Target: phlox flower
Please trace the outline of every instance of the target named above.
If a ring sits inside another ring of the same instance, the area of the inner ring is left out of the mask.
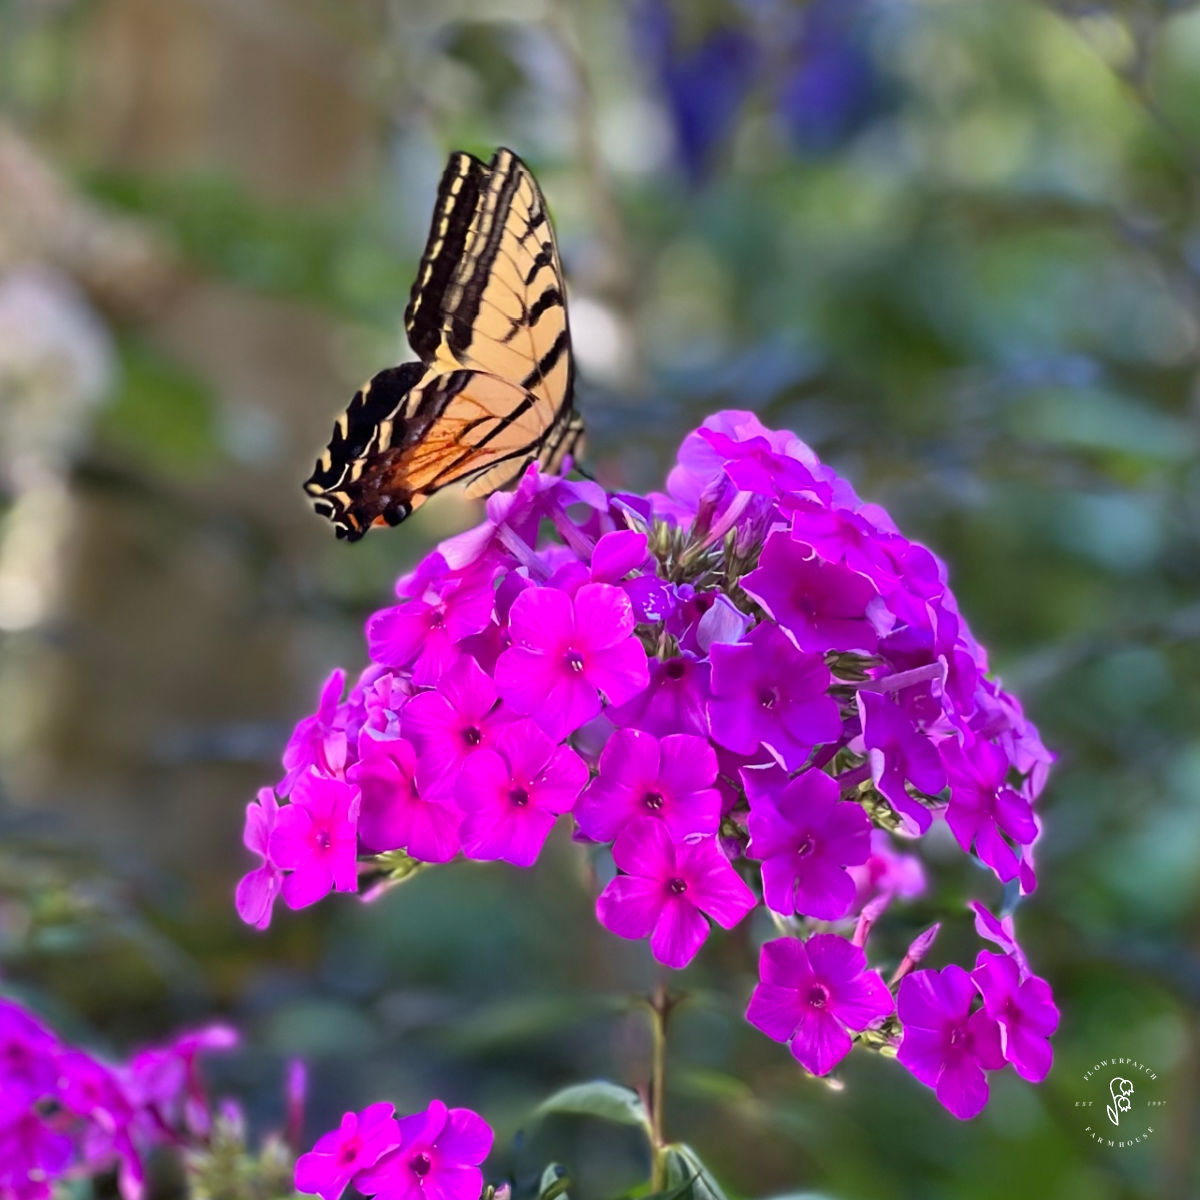
[[[999,1024],[983,1009],[971,1010],[978,993],[970,975],[960,966],[952,964],[940,970],[925,969],[906,976],[900,983],[896,1009],[904,1031],[897,1058],[919,1081],[934,1089],[940,1103],[961,1120],[976,1116],[987,1103],[989,1092],[985,1071],[1004,1067]]]
[[[268,845],[268,857],[279,867],[289,872],[282,882],[282,898],[290,908],[297,909],[311,905],[331,891],[355,891],[357,887],[357,825],[360,803],[359,788],[346,783],[310,772],[297,781],[292,794],[292,802],[278,811]]]
[[[416,694],[404,707],[402,725],[403,735],[414,743],[422,759],[422,765],[431,781],[454,780],[463,764],[474,754],[493,745],[499,729],[513,718],[513,714],[497,704],[497,695],[494,683],[471,656],[463,654],[443,675],[436,689]]]
[[[649,681],[647,687],[627,703],[610,708],[608,715],[617,726],[636,728],[660,736],[673,733],[688,733],[708,738],[707,704],[710,699],[710,665],[708,661],[686,654],[664,660],[654,659],[649,662]]]
[[[1052,1049],[1048,1039],[1057,1030],[1059,1015],[1048,983],[1036,975],[1022,979],[1018,963],[1012,957],[981,950],[971,976],[983,999],[984,1011],[1000,1025],[1002,1053],[1021,1077],[1032,1083],[1040,1083],[1049,1072],[1052,1062]]]
[[[760,981],[753,991],[746,1013],[746,1021],[776,1041],[787,1044],[797,1061],[815,1075],[826,1075],[850,1050],[853,1042],[847,1030],[860,1031],[893,1011],[892,996],[878,973],[868,970],[864,950],[833,934],[815,934],[803,942],[794,938],[779,938],[762,946],[759,969]]]
[[[433,1100],[424,1112],[399,1118],[400,1146],[385,1155],[375,1166],[360,1173],[355,1180],[356,1188],[365,1194],[379,1196],[383,1200],[478,1200],[483,1188],[482,1164],[491,1150],[494,1132],[476,1112],[463,1108],[448,1109],[441,1101]]]
[[[1007,783],[1009,765],[1007,754],[993,743],[976,738],[965,747],[949,738],[940,748],[950,786],[950,801],[945,815],[947,823],[962,849],[969,853],[973,846],[982,861],[991,867],[1001,881],[1007,882],[1017,876],[1019,867],[1018,855],[1004,838],[1010,838],[1019,845],[1031,843],[1038,833],[1029,801]]]
[[[551,587],[527,588],[516,598],[509,612],[509,627],[513,645],[499,657],[494,675],[501,698],[516,712],[533,717],[552,738],[559,741],[601,712],[601,693],[610,705],[627,703],[645,687],[648,681],[647,655],[634,634],[634,618],[629,599],[620,589],[608,584],[586,584],[572,596]]]
[[[829,650],[874,652],[880,635],[889,624],[884,603],[870,579],[840,564],[829,563],[816,556],[809,547],[793,539],[788,532],[778,530],[768,535],[756,569],[742,578],[740,587],[758,602],[785,629],[802,651],[823,653]]]
[[[980,901],[972,901],[967,906],[975,915],[974,927],[979,936],[999,945],[1005,954],[1013,958],[1016,963],[1023,978],[1031,973],[1025,956],[1015,937],[1014,921],[1011,914],[997,919]]]
[[[628,821],[642,815],[664,821],[673,841],[715,834],[720,824],[721,798],[714,785],[718,770],[717,757],[708,740],[687,734],[671,734],[660,739],[641,730],[620,729],[610,738],[600,756],[598,775],[576,805],[575,816],[582,834],[599,842],[611,842]]]
[[[929,828],[932,818],[929,809],[908,794],[905,784],[908,780],[922,793],[935,796],[946,786],[945,772],[937,749],[927,736],[918,731],[902,708],[882,694],[860,690],[857,699],[862,723],[863,739],[873,779],[879,791],[914,828],[923,833]]]
[[[288,796],[299,778],[313,768],[326,775],[340,775],[345,765],[347,752],[347,737],[339,719],[339,707],[345,684],[345,672],[339,668],[331,673],[322,688],[317,712],[298,723],[284,750],[282,758],[285,774],[278,786],[279,795]]]
[[[64,1172],[73,1160],[74,1148],[71,1139],[30,1110],[0,1124],[0,1193],[26,1197],[31,1194],[27,1189],[41,1181],[53,1180]],[[40,1194],[48,1196],[48,1189]]]
[[[12,1001],[0,1000],[0,1118],[23,1111],[44,1096],[52,1094],[58,1081],[53,1056],[59,1043],[50,1031],[28,1012]]]
[[[264,788],[259,791],[256,801],[247,806],[243,840],[244,846],[261,859],[261,865],[246,874],[238,883],[235,898],[237,912],[243,921],[259,929],[265,929],[269,926],[274,902],[282,887],[283,873],[270,856],[270,839],[275,826],[279,806],[272,788]]]
[[[712,697],[708,705],[709,728],[714,741],[740,754],[751,754],[764,744],[789,772],[802,767],[815,745],[838,740],[843,727],[836,702],[826,693],[832,677],[821,655],[800,653],[777,627],[764,623],[756,627],[743,642],[735,644],[716,643],[710,648]]]
[[[503,860],[520,867],[533,866],[558,815],[571,810],[590,773],[585,763],[573,749],[555,744],[534,721],[525,719],[500,726],[492,748],[480,750],[466,761],[457,779],[456,797],[465,815],[461,831],[462,848],[468,857],[484,860]]]
[[[749,854],[761,861],[764,903],[780,915],[800,914],[823,920],[835,920],[849,913],[857,889],[846,867],[864,864],[870,853],[871,822],[859,804],[841,800],[839,783],[820,770],[808,770],[779,789],[759,783],[756,772],[743,771],[751,806],[748,824],[750,836]],[[773,783],[775,772],[766,773]]]
[[[372,661],[391,668],[411,668],[413,681],[420,686],[435,685],[460,654],[459,645],[464,639],[485,629],[491,621],[495,603],[495,592],[490,571],[478,572],[428,588],[419,596],[406,599],[398,605],[377,612],[367,622],[367,640]]]
[[[663,821],[641,818],[625,826],[612,849],[615,865],[624,873],[611,880],[597,899],[596,912],[601,925],[619,936],[631,939],[650,938],[651,952],[660,963],[679,970],[689,964],[709,934],[708,916],[727,929],[737,924],[756,905],[756,898],[721,851],[715,838],[675,845]]]
[[[875,896],[898,897],[905,900],[915,899],[926,891],[927,881],[923,865],[916,855],[899,852],[890,834],[883,829],[873,828],[871,832],[870,853],[865,863],[847,868],[857,890],[853,906],[856,910]]]
[[[402,850],[411,857],[424,862],[447,862],[458,853],[461,812],[444,777],[430,781],[425,759],[419,759],[413,743],[401,738],[388,741],[363,740],[361,760],[350,770],[350,777],[362,790],[362,809],[359,821],[359,836],[365,849],[376,852]]]
[[[357,1174],[374,1166],[385,1154],[398,1148],[401,1143],[400,1127],[393,1115],[394,1109],[391,1103],[375,1103],[359,1113],[349,1112],[344,1114],[338,1129],[325,1134],[316,1143],[313,1150],[300,1156],[295,1164],[294,1183],[298,1191],[321,1196],[325,1200],[338,1200]]]

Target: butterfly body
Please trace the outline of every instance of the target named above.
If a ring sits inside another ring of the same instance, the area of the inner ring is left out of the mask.
[[[561,264],[544,200],[532,174],[515,154],[501,148],[487,164],[467,154],[453,154],[442,177],[428,240],[404,319],[409,340],[420,361],[382,370],[355,395],[305,486],[318,512],[332,520],[338,536],[357,541],[373,524],[399,524],[439,488],[464,481],[468,496],[483,496],[516,480],[533,460],[552,471],[582,442],[582,424],[573,404],[574,370]]]

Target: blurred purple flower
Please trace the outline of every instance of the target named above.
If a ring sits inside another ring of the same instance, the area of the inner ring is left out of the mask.
[[[355,1186],[361,1192],[388,1200],[479,1200],[483,1187],[481,1165],[491,1150],[493,1135],[491,1128],[477,1113],[465,1108],[448,1109],[441,1101],[435,1100],[422,1112],[399,1118],[400,1144],[374,1165],[355,1176]]]
[[[294,1183],[298,1191],[321,1196],[325,1200],[338,1200],[357,1174],[374,1166],[386,1154],[401,1145],[401,1129],[394,1117],[394,1106],[389,1103],[375,1103],[359,1113],[349,1112],[344,1114],[338,1129],[325,1134],[317,1140],[313,1150],[300,1156],[295,1164]]]
[[[235,896],[237,912],[243,921],[261,930],[269,927],[274,903],[281,889],[283,873],[270,856],[270,839],[275,826],[278,805],[273,789],[264,788],[259,791],[256,801],[247,806],[243,840],[244,846],[261,859],[261,865],[246,874],[238,883]]]

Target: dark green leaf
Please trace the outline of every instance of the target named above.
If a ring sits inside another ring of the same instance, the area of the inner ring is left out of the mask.
[[[650,1127],[649,1117],[641,1098],[631,1089],[602,1080],[567,1087],[549,1098],[536,1110],[536,1115],[563,1114],[590,1116],[624,1125],[640,1127],[648,1131]]]

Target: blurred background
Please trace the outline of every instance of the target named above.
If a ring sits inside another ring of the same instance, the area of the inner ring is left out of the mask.
[[[748,407],[799,434],[950,563],[963,610],[1061,759],[1044,800],[1039,890],[1021,909],[1017,928],[1064,1011],[1053,1074],[1040,1089],[1000,1077],[985,1115],[961,1126],[896,1065],[856,1054],[839,1092],[801,1077],[783,1051],[743,1025],[756,929],[720,940],[680,982],[693,996],[673,1025],[667,1133],[695,1144],[734,1197],[804,1192],[840,1200],[1195,1197],[1200,1098],[1200,461],[1200,12],[1190,0],[1052,4],[1021,0],[630,0],[0,0],[0,754],[0,965],[6,984],[90,1044],[121,1051],[186,1022],[223,1014],[246,1030],[246,1049],[214,1067],[221,1089],[245,1098],[258,1128],[280,1123],[283,1062],[297,1054],[311,1063],[314,1136],[347,1107],[387,1097],[416,1107],[432,1095],[482,1110],[501,1132],[496,1170],[533,1171],[552,1154],[572,1165],[577,1200],[614,1195],[645,1177],[636,1141],[559,1118],[510,1141],[542,1095],[593,1074],[644,1082],[647,1035],[626,997],[652,984],[648,955],[595,927],[585,861],[562,838],[534,872],[473,865],[431,871],[370,907],[335,898],[258,936],[232,912],[244,803],[279,774],[277,754],[333,664],[362,665],[361,619],[430,543],[476,519],[468,502],[443,497],[402,528],[347,548],[307,507],[299,485],[356,385],[406,355],[400,321],[446,152],[513,146],[538,172],[560,231],[594,471],[610,486],[657,486],[682,434],[715,407]],[[1074,1105],[1088,1065],[1119,1054],[1155,1068],[1168,1101],[1151,1142],[1125,1151],[1095,1148]],[[904,919],[896,940],[950,913],[932,962],[974,957],[964,898],[1000,899],[989,874],[955,875]]]

